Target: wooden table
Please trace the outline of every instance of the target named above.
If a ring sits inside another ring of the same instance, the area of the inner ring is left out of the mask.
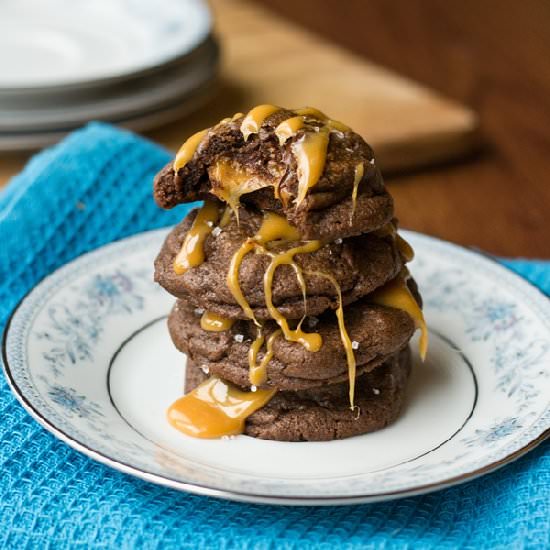
[[[475,108],[480,114],[485,147],[482,152],[467,159],[399,175],[386,174],[386,180],[396,199],[397,214],[403,226],[502,255],[550,257],[550,217],[546,213],[550,203],[550,189],[545,178],[550,156],[550,73],[546,67],[550,42],[550,4],[541,1],[516,4],[510,1],[468,0],[450,5],[443,0],[416,0],[390,3],[383,0],[260,0],[265,4],[367,57],[427,84]],[[173,148],[190,132],[213,123],[232,111],[254,103],[274,100],[265,97],[267,81],[276,88],[278,79],[265,80],[248,98],[246,87],[232,86],[232,76],[238,69],[232,45],[226,53],[221,91],[217,100],[186,119],[149,133],[150,137]],[[239,75],[246,83],[246,63],[262,46],[262,38],[275,26],[272,11],[261,12],[260,19],[246,10],[234,11],[230,0],[212,0],[219,18],[218,25],[223,39],[232,36],[239,49]],[[0,185],[20,169],[27,158],[26,154],[0,158]],[[297,56],[286,50],[283,56],[272,56],[263,63],[264,75],[290,64]],[[357,59],[336,48],[329,58],[356,65]],[[272,50],[285,42],[285,29],[279,29],[279,35],[269,44]],[[302,67],[311,76],[315,71],[315,66]],[[353,113],[345,112],[345,120],[352,124]],[[329,44],[320,37],[318,47]],[[382,161],[387,151],[381,148]],[[248,40],[243,29],[250,31]],[[363,132],[370,140],[368,129]]]
[[[475,108],[480,115],[485,147],[481,153],[467,162],[438,167],[413,174],[386,178],[396,199],[399,218],[405,226],[467,245],[473,245],[500,255],[550,258],[550,71],[547,66],[550,53],[550,3],[544,0],[517,2],[510,0],[464,0],[458,3],[439,0],[410,0],[406,2],[389,2],[385,0],[260,0],[280,13],[365,56],[430,86]]]

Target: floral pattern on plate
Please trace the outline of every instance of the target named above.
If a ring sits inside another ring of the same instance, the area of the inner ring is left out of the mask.
[[[471,365],[475,391],[471,413],[451,437],[425,452],[374,469],[356,464],[315,477],[288,471],[288,476],[241,470],[222,464],[200,460],[200,450],[191,442],[184,452],[169,448],[134,429],[119,411],[108,388],[110,370],[128,338],[167,315],[173,300],[152,281],[152,261],[166,233],[158,230],[115,243],[80,258],[51,275],[23,300],[12,318],[5,337],[4,366],[12,388],[27,410],[44,426],[72,446],[109,465],[151,481],[194,492],[260,502],[316,504],[370,501],[443,487],[492,469],[539,441],[550,426],[548,399],[550,392],[550,303],[540,292],[507,269],[474,252],[415,233],[404,232],[418,254],[410,269],[420,285],[433,340],[440,337],[434,361],[455,363],[459,354]],[[391,438],[393,427],[384,434],[358,438],[322,448],[330,452],[340,448],[359,453]],[[238,437],[236,443],[259,453],[278,453],[272,443]],[[299,453],[315,452],[316,444],[301,444]],[[226,445],[231,442],[209,442],[205,445]]]

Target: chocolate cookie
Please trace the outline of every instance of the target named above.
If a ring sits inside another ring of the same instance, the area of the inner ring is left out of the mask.
[[[283,441],[324,441],[345,438],[366,433],[384,428],[395,420],[403,407],[406,387],[411,367],[411,351],[407,347],[391,357],[381,366],[373,371],[358,377],[356,381],[355,399],[356,409],[350,410],[347,382],[301,391],[279,391],[268,404],[255,412],[247,419],[244,433],[256,438]],[[185,385],[187,393],[208,377],[199,370],[188,364]]]
[[[206,371],[242,387],[249,386],[249,369],[248,354],[251,343],[256,335],[256,328],[251,321],[238,321],[230,329],[220,332],[204,331],[200,325],[200,316],[185,301],[178,301],[169,316],[168,325],[173,342],[178,349],[187,354],[194,363]],[[322,336],[323,344],[319,352],[308,352],[301,344],[287,341],[281,334],[273,341],[273,357],[267,365],[267,386],[285,390],[301,390],[348,380],[348,366],[337,323],[334,313],[327,312],[318,318],[314,330]],[[402,310],[358,302],[345,308],[345,324],[351,340],[357,343],[355,354],[358,374],[372,370],[405,345],[410,339],[415,329],[414,321]],[[266,339],[277,326],[272,321],[265,324]],[[263,351],[258,355],[258,362],[263,358]],[[308,330],[308,319],[303,325]]]
[[[178,204],[216,196],[228,201],[228,187],[239,188],[238,194],[244,206],[280,212],[298,227],[305,239],[332,239],[373,231],[390,221],[393,215],[393,200],[385,189],[379,170],[375,165],[372,150],[362,137],[340,124],[330,128],[327,137],[326,158],[321,175],[304,197],[300,197],[296,144],[303,142],[307,135],[320,134],[328,128],[327,119],[314,113],[304,117],[304,126],[282,143],[274,131],[280,123],[298,115],[297,111],[280,109],[264,120],[258,132],[250,135],[245,139],[241,130],[242,116],[224,121],[208,130],[201,139],[195,152],[184,166],[175,172],[172,162],[157,175],[154,185],[154,196],[158,205],[164,208],[171,208]],[[357,191],[356,201],[352,199],[354,186]]]
[[[275,273],[272,288],[274,304],[287,319],[300,319],[304,314],[317,315],[329,308],[338,307],[338,296],[334,285],[325,277],[308,273],[319,272],[331,275],[339,283],[344,304],[350,303],[371,292],[397,275],[405,263],[394,240],[390,235],[384,236],[366,234],[323,245],[317,252],[295,255],[296,264],[302,268],[307,286],[306,311],[302,291],[293,268],[289,265],[281,265]],[[196,211],[192,211],[167,237],[155,262],[155,280],[176,297],[184,299],[196,307],[207,309],[228,318],[246,318],[245,314],[232,295],[227,284],[227,275],[231,258],[245,240],[257,232],[263,217],[254,211],[242,210],[238,224],[234,216],[219,234],[210,233],[204,244],[205,262],[178,276],[174,270],[174,260],[196,215]],[[239,272],[239,286],[259,321],[271,318],[265,304],[263,277],[270,262],[269,256],[258,253],[249,253],[243,259]],[[269,248],[273,252],[294,247],[298,243],[288,243]]]

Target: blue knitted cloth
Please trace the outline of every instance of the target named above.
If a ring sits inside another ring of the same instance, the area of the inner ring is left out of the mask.
[[[463,485],[429,495],[376,504],[349,507],[309,508],[276,507],[240,504],[180,493],[126,476],[82,456],[54,438],[29,417],[17,403],[2,378],[0,382],[0,544],[2,548],[71,548],[79,546],[103,548],[326,548],[542,548],[550,545],[550,447],[547,443],[502,470]],[[170,158],[164,150],[136,136],[105,125],[91,124],[33,159],[0,195],[0,327],[21,297],[52,270],[83,253],[115,239],[179,221],[188,208],[182,207],[166,212],[157,209],[151,197],[152,176]],[[522,261],[506,263],[540,287],[550,293],[550,263]]]

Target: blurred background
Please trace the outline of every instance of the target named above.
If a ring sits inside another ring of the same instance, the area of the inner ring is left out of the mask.
[[[350,125],[371,144],[396,202],[396,210],[402,226],[503,256],[550,257],[550,187],[547,173],[550,166],[550,1],[491,0],[452,2],[441,0],[382,1],[378,0],[166,0],[3,0],[0,4],[0,186],[20,170],[33,151],[53,143],[90,120],[101,120],[129,127],[175,151],[190,133],[263,102],[293,107],[313,105]]]

